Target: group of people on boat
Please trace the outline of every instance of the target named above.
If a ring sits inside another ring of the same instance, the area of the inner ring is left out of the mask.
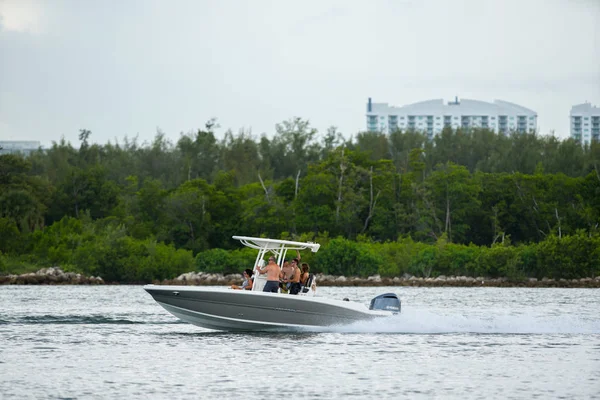
[[[270,256],[267,265],[263,267],[257,266],[255,270],[257,274],[267,274],[267,281],[262,292],[285,293],[295,295],[299,294],[304,286],[306,286],[310,277],[310,266],[306,263],[302,263],[300,268],[300,262],[301,256],[297,250],[297,257],[289,261],[285,261],[282,267],[277,264],[275,257]],[[232,285],[231,289],[246,290],[252,290],[253,284],[253,280],[252,276],[254,271],[250,269],[246,269],[243,273],[244,280],[241,286]]]
[[[279,280],[279,287],[281,292],[295,295],[298,294],[308,281],[310,274],[310,266],[306,263],[302,263],[300,268],[300,254],[297,250],[297,257],[292,259],[291,261],[285,261],[281,269]]]

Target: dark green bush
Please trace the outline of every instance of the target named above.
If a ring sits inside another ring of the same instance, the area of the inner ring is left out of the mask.
[[[320,271],[326,274],[338,275],[359,276],[365,277],[377,273],[384,261],[382,255],[377,252],[378,245],[363,243],[358,243],[341,238],[337,238],[330,241],[328,246],[324,247],[317,253],[315,262],[318,263]]]
[[[591,236],[583,232],[579,232],[575,235],[561,237],[551,236],[537,245],[537,268],[536,275],[557,279],[563,278],[570,279],[599,276],[600,272],[600,237]]]
[[[258,252],[255,250],[248,248],[238,250],[228,251],[221,249],[212,249],[198,253],[195,258],[195,267],[196,271],[215,273],[222,273],[226,274],[235,273],[241,273],[243,270],[248,268],[253,269]]]

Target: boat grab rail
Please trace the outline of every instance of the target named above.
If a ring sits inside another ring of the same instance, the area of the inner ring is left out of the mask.
[[[302,250],[309,249],[315,253],[319,250],[321,244],[310,242],[299,242],[275,239],[238,236],[233,236],[232,238],[240,241],[244,245],[251,248],[259,250],[279,250],[283,249],[290,250]]]

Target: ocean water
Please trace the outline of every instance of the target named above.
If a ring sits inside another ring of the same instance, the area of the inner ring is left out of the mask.
[[[318,295],[336,298],[346,298],[366,304],[377,294],[394,291],[402,299],[402,314],[387,319],[316,331],[291,333],[228,333],[206,330],[181,322],[166,312],[139,286],[0,286],[0,399],[264,399],[268,398],[373,399],[534,399],[600,399],[600,289],[504,288],[426,288],[404,287],[368,288],[319,287]]]

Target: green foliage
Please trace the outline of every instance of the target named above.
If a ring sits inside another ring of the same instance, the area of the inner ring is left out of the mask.
[[[73,254],[73,263],[81,271],[87,274],[101,276],[106,282],[148,282],[154,279],[171,279],[183,273],[193,269],[193,257],[190,251],[176,249],[172,246],[156,242],[150,239],[143,240],[137,240],[124,235],[121,229],[117,228],[106,231],[100,239],[82,244]]]
[[[435,272],[436,275],[474,276],[485,275],[480,267],[481,254],[489,249],[485,247],[479,247],[472,245],[467,246],[450,243],[446,243],[442,248],[439,254],[439,258],[438,265]]]
[[[13,253],[18,253],[21,246],[21,242],[20,233],[15,223],[12,219],[6,218],[0,218],[0,251],[6,254]]]
[[[556,236],[551,236],[537,245],[537,269],[535,273],[537,277],[545,277],[557,279],[563,278],[568,279],[591,277],[600,275],[600,237],[587,235],[581,231],[574,235],[560,238]]]
[[[194,262],[191,252],[182,249],[178,250],[174,246],[156,242],[152,239],[138,240],[125,235],[125,229],[121,226],[108,225],[94,240],[82,243],[72,254],[72,263],[80,270],[87,274],[100,276],[107,282],[148,282],[154,279],[171,279],[185,272],[192,270]]]
[[[37,177],[27,175],[31,168],[31,163],[18,155],[7,154],[5,155],[0,155],[0,218],[6,218],[12,221],[21,232],[30,232],[43,226],[44,214],[47,209],[47,203],[52,191],[48,184]]]
[[[137,258],[138,261],[136,275],[136,281],[142,281],[147,282],[154,280],[171,279],[183,273],[188,272],[193,268],[194,260],[191,252],[181,249],[176,249],[174,246],[161,243],[148,239],[142,242],[142,256]],[[137,260],[132,258],[131,263]]]
[[[295,212],[298,229],[303,232],[312,232],[316,233],[332,226],[335,220],[335,177],[324,173],[316,174],[311,174],[303,180],[302,187],[306,187],[308,190],[301,190],[295,203]]]
[[[35,272],[40,269],[40,266],[32,262],[25,257],[21,256],[12,256],[7,254],[3,254],[0,250],[0,275],[14,274],[16,275],[30,273]]]
[[[410,238],[405,238],[395,242],[387,242],[376,246],[381,248],[374,250],[379,252],[384,257],[384,261],[379,268],[378,273],[383,276],[401,276],[406,273],[412,274],[413,261],[421,250],[427,246],[423,243],[415,242]]]
[[[100,277],[109,282],[149,282],[154,279],[171,279],[180,274],[193,269],[194,262],[191,252],[161,243],[151,239],[140,240],[127,236],[125,227],[115,222],[100,220],[93,222],[87,215],[80,219],[65,217],[45,230],[36,232],[33,237],[33,255],[38,266],[61,266],[64,270],[78,272]]]
[[[67,216],[56,222],[43,231],[36,231],[33,236],[33,253],[44,265],[51,266],[55,264],[67,264],[71,262],[73,252],[85,241],[93,241],[95,237],[93,227],[89,221],[85,225],[83,220]]]
[[[582,277],[598,274],[598,236],[600,232],[600,142],[582,146],[574,141],[529,134],[498,135],[486,129],[445,129],[431,140],[423,132],[361,133],[347,141],[333,126],[318,143],[318,133],[307,120],[293,118],[276,125],[274,135],[255,137],[245,131],[224,133],[218,141],[213,119],[201,129],[182,135],[174,144],[159,130],[151,143],[138,144],[137,138],[101,145],[91,143],[92,131],[80,129],[78,148],[63,140],[28,156],[0,155],[0,250],[13,269],[23,269],[17,260],[39,266],[59,265],[70,270],[103,275],[104,279],[129,282],[172,277],[186,268],[238,272],[255,258],[244,253],[230,236],[238,234],[315,241],[323,245],[319,253],[302,254],[314,272],[394,276],[409,273],[421,276],[454,275],[525,277]]]
[[[481,188],[471,176],[466,167],[456,165],[451,162],[438,167],[425,182],[422,194],[422,204],[423,214],[429,214],[428,223],[430,232],[437,237],[444,233],[453,241],[463,243],[467,237],[470,230],[471,222],[469,217],[473,211],[479,209],[480,205],[479,195]]]
[[[249,268],[251,269],[255,268],[253,264],[257,255],[256,251],[248,248],[232,251],[228,251],[221,249],[212,249],[197,254],[195,258],[196,271],[215,273],[225,273],[223,274],[239,273],[245,269]]]
[[[196,270],[202,272],[209,272],[213,273],[233,269],[232,260],[233,258],[232,253],[222,249],[212,249],[196,254],[195,260]]]
[[[506,277],[512,280],[521,280],[525,278],[522,267],[522,263],[518,247],[506,246],[499,244],[501,245],[494,245],[484,251],[482,251],[479,260],[478,275],[495,278],[500,277]]]
[[[411,261],[409,268],[410,273],[415,276],[422,277],[430,277],[436,266],[438,261],[439,249],[433,246],[427,246],[419,251],[415,257]]]
[[[316,263],[318,263],[319,271],[326,274],[356,276],[366,277],[377,272],[383,263],[383,257],[375,251],[373,247],[366,243],[358,243],[342,238],[337,238],[331,240],[327,246],[320,249],[316,256]]]

